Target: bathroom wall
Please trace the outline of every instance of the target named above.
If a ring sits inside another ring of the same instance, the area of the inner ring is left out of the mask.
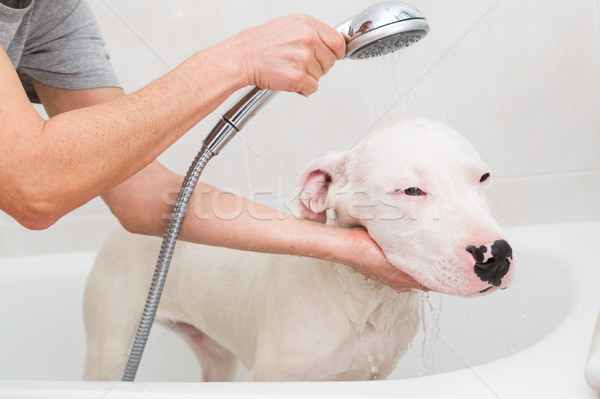
[[[207,168],[203,180],[281,209],[289,205],[286,199],[294,186],[296,175],[307,162],[324,151],[348,149],[380,118],[398,114],[417,114],[446,121],[467,136],[491,167],[494,183],[492,203],[495,214],[504,226],[600,220],[600,0],[579,0],[568,3],[551,0],[453,0],[449,1],[409,0],[426,15],[433,29],[419,45],[383,59],[339,62],[321,82],[319,91],[308,99],[290,93],[279,94]],[[169,2],[154,0],[89,0],[105,35],[109,55],[126,92],[134,91],[165,73],[198,49],[212,45],[243,29],[289,13],[306,12],[334,25],[371,4],[374,0],[306,0],[299,2],[267,0],[173,0]],[[48,231],[31,233],[0,213],[0,258],[62,251],[96,249],[115,221],[101,201],[96,200],[62,219]],[[160,158],[169,167],[184,174],[205,135],[218,119],[218,111],[201,122]]]

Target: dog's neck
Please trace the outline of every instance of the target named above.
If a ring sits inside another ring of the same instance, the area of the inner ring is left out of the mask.
[[[360,273],[349,267],[342,264],[330,263],[331,267],[327,267],[324,271],[331,288],[338,292],[341,301],[347,309],[349,318],[357,327],[361,328],[367,324],[375,324],[375,320],[381,311],[387,314],[386,308],[390,306],[394,308],[397,302],[406,302],[407,298],[415,293],[411,292],[397,292],[390,287],[384,284],[368,278]]]

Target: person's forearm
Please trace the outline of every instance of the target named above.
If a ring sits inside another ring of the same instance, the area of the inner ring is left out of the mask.
[[[183,240],[208,245],[223,246],[236,249],[264,252],[292,254],[330,259],[335,258],[330,252],[335,240],[341,247],[343,243],[340,235],[336,236],[331,234],[332,227],[294,218],[293,215],[275,210],[204,183],[199,182],[196,189],[189,202],[188,211],[183,223],[179,238]],[[103,198],[124,227],[134,233],[158,236],[163,235],[183,177],[168,170],[158,163],[154,162],[129,180],[103,194]]]
[[[362,228],[347,229],[296,218],[292,215],[277,211],[200,182],[190,201],[187,215],[183,223],[179,239],[195,243],[227,247],[242,250],[312,257],[346,264],[368,277],[386,284],[397,290],[404,290],[414,288],[425,289],[418,282],[388,263],[383,253]],[[124,227],[131,232],[162,237],[164,233],[173,204],[183,178],[155,162],[132,178],[104,194],[103,198]]]
[[[214,48],[209,48],[194,55],[174,70],[135,93],[117,98],[109,102],[62,113],[49,119],[37,133],[31,133],[25,149],[18,150],[18,166],[24,169],[34,167],[37,173],[27,173],[26,169],[20,174],[24,178],[15,186],[36,191],[32,194],[15,193],[36,202],[32,208],[34,218],[36,212],[46,214],[47,222],[41,222],[44,227],[118,183],[128,178],[148,164],[186,132],[215,108],[237,89],[245,84],[239,77],[239,73],[233,68],[222,67],[228,62],[217,64],[208,61],[217,56]]]
[[[340,234],[335,235],[332,227],[296,218],[292,215],[262,205],[247,199],[202,183],[192,196],[187,216],[183,224],[181,234],[182,239],[212,245],[224,246],[236,249],[314,257],[331,260],[335,259],[335,255],[331,252],[331,248],[337,246],[342,247],[344,243]]]

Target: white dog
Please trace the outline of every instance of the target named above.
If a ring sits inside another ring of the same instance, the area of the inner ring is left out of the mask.
[[[156,320],[181,334],[201,362],[204,381],[233,380],[238,359],[250,370],[246,380],[364,380],[387,377],[406,350],[419,325],[418,312],[420,297],[417,292],[396,292],[387,286],[366,278],[347,267],[316,259],[238,251],[180,242],[174,256]],[[421,118],[404,118],[378,125],[348,152],[325,154],[310,163],[300,176],[300,211],[303,216],[323,222],[329,209],[340,226],[364,226],[390,262],[432,290],[452,295],[473,296],[507,288],[514,272],[512,253],[486,203],[486,193],[490,178],[488,168],[465,139],[446,125]],[[151,279],[161,239],[134,235],[119,229],[106,242],[91,273],[85,295],[85,320],[88,341],[85,378],[95,380],[113,380],[121,377]]]

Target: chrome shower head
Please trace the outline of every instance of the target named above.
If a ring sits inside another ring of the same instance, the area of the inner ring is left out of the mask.
[[[375,57],[390,53],[409,46],[418,41],[428,33],[429,25],[423,14],[418,10],[408,4],[396,1],[388,1],[375,4],[336,28],[346,39],[347,47],[346,57],[353,59],[361,59]]]

